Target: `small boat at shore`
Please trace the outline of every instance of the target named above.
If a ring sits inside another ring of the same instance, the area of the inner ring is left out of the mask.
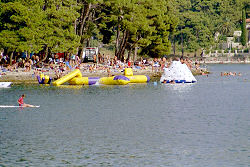
[[[12,83],[13,82],[0,82],[0,88],[10,88]]]

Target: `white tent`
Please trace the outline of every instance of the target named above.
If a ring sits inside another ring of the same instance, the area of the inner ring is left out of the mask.
[[[177,83],[193,83],[197,82],[197,81],[190,70],[189,69],[186,64],[183,64],[179,61],[173,61],[169,68],[165,68],[164,71],[164,72],[160,80],[160,82],[162,82],[166,81],[168,83],[174,80],[176,84]]]

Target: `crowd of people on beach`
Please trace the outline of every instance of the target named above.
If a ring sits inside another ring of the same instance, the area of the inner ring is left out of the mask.
[[[62,53],[53,54],[47,58],[45,58],[45,54],[31,54],[29,55],[17,53],[10,63],[10,56],[1,52],[0,55],[0,75],[6,75],[6,72],[32,72],[37,75],[42,72],[47,72],[54,73],[57,79],[74,69],[79,69],[84,72],[91,73],[106,73],[110,76],[117,72],[122,72],[126,68],[130,67],[135,71],[140,71],[144,70],[150,72],[161,72],[171,64],[172,58],[163,57],[161,58],[145,58],[141,57],[134,61],[128,58],[120,60],[115,56],[106,55],[99,53],[97,55],[93,55],[93,62],[89,63],[85,63],[78,55]],[[191,59],[185,57],[181,57],[180,61],[188,66],[190,70],[195,70],[202,73],[202,69],[200,67],[200,63],[197,59],[194,63]]]

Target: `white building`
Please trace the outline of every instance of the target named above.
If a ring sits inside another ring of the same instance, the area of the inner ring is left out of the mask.
[[[235,48],[240,49],[242,48],[241,41],[241,37],[242,31],[234,31],[233,37],[227,37],[227,48]],[[250,45],[250,18],[248,19],[246,19],[246,23],[247,35],[248,36],[247,40],[247,44]]]

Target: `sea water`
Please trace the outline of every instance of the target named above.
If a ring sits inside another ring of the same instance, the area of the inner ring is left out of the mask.
[[[0,105],[16,105],[20,94],[26,93],[25,103],[40,105],[40,108],[0,108],[0,166],[130,166],[145,166],[198,167],[213,166],[224,167],[250,166],[250,104],[249,100],[250,94],[250,65],[240,65],[209,65],[208,69],[213,73],[207,76],[197,76],[198,83],[194,84],[181,84],[163,85],[156,81],[145,84],[135,84],[123,86],[73,86],[65,85],[57,87],[34,84],[30,85],[14,85],[9,89],[0,89]],[[242,76],[220,76],[220,72],[241,72]]]

